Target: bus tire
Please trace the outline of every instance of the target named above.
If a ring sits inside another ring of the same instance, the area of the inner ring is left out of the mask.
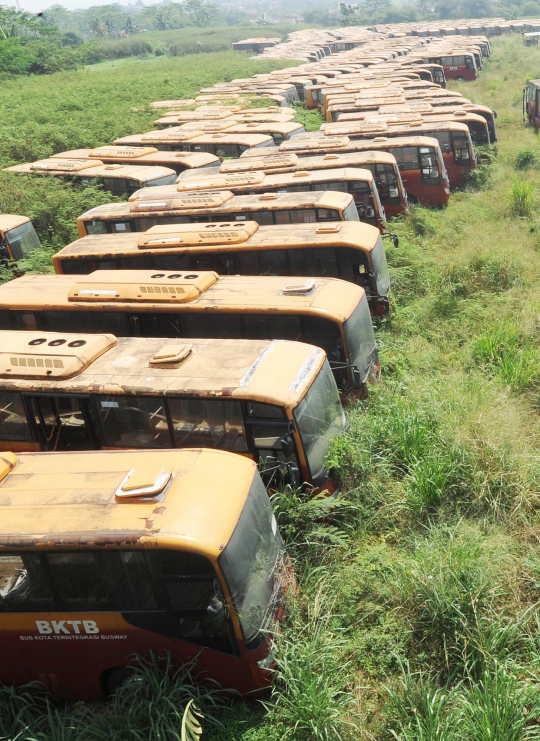
[[[128,682],[134,675],[135,668],[126,666],[124,667],[115,667],[106,671],[102,676],[101,683],[103,692],[106,697],[111,697],[117,690]]]

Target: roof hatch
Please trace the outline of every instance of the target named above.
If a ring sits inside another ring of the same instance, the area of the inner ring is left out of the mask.
[[[310,295],[316,287],[316,279],[309,279],[303,284],[299,284],[289,283],[281,289],[281,295],[298,296]]]
[[[246,241],[259,229],[259,225],[253,221],[233,222],[201,224],[158,225],[141,234],[138,245],[139,249],[169,248],[187,246],[225,244],[240,244]]]
[[[195,273],[188,271],[177,273],[171,271],[161,272],[141,270],[137,271],[112,271],[105,270],[94,272],[78,281],[68,292],[68,301],[109,302],[153,302],[182,303],[195,300],[219,279],[217,273],[208,271]]]
[[[189,122],[181,124],[180,129],[182,131],[197,131],[209,133],[225,131],[237,125],[237,122],[226,119],[225,120],[209,121],[199,121]]]
[[[138,469],[132,469],[128,472],[115,492],[115,498],[120,499],[156,496],[163,492],[173,476],[172,472],[165,469],[158,465],[152,466],[145,463],[144,468]]]
[[[190,178],[177,181],[176,185],[178,191],[186,191],[204,189],[211,189],[222,186],[225,188],[228,186],[235,187],[246,185],[257,185],[263,183],[266,174],[262,171],[253,171],[251,172],[241,173],[237,175],[230,175],[222,173],[214,175],[206,179],[200,179]]]
[[[193,344],[178,344],[176,345],[166,345],[158,352],[153,355],[149,362],[150,365],[168,365],[172,364],[177,365],[185,361],[193,352]]]
[[[116,344],[116,336],[108,334],[96,335],[70,333],[66,334],[49,332],[36,333],[23,332],[0,332],[0,378],[68,378],[81,372],[101,355]]]

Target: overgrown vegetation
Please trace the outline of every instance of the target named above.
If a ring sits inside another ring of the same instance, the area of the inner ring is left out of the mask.
[[[520,741],[540,738],[540,545],[540,458],[540,357],[540,228],[534,205],[540,188],[540,171],[533,166],[521,173],[520,152],[540,153],[537,137],[521,120],[521,90],[540,62],[540,48],[523,48],[519,37],[495,39],[493,56],[478,82],[455,84],[461,93],[498,110],[499,153],[482,178],[454,195],[446,209],[434,212],[415,206],[410,216],[391,225],[401,235],[399,250],[387,249],[394,283],[394,307],[391,317],[376,328],[384,375],[367,402],[348,405],[349,432],[338,440],[330,456],[342,486],[338,500],[308,500],[288,489],[273,499],[276,514],[292,555],[299,585],[288,626],[278,640],[281,662],[273,693],[266,701],[266,710],[255,700],[220,707],[200,696],[205,741],[292,741],[376,739],[382,741]],[[153,97],[188,97],[196,87],[231,76],[251,74],[257,66],[222,54],[197,57],[197,68],[183,60],[181,87],[176,59],[137,64],[140,90],[131,90],[123,70],[63,74],[39,83],[27,79],[16,89],[8,82],[1,92],[7,134],[0,141],[0,151],[7,165],[26,151],[43,154],[70,146],[105,143],[122,134],[149,128],[152,114],[144,105]],[[27,739],[13,719],[17,717],[42,738],[94,739],[78,720],[84,712],[108,739],[150,738],[149,714],[134,701],[132,726],[127,727],[118,699],[102,708],[45,706],[23,694],[4,690],[0,708],[6,719],[0,733],[13,741]],[[27,180],[3,177],[2,184],[11,183],[10,209],[39,213],[39,191]],[[41,196],[63,203],[60,219],[69,219],[69,198],[83,198],[57,183]],[[188,698],[181,687],[163,692],[182,708]],[[167,710],[163,723],[177,723],[177,715]],[[97,204],[102,195],[88,192],[83,197]],[[47,713],[57,713],[54,725],[47,720]],[[83,204],[73,200],[73,216]]]

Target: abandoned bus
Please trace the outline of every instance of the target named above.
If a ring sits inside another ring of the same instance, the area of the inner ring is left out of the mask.
[[[39,679],[58,700],[100,700],[108,697],[132,675],[135,657],[170,651],[174,664],[196,662],[196,673],[249,696],[266,688],[271,680],[270,633],[282,619],[284,591],[290,583],[289,567],[268,496],[252,460],[218,450],[191,449],[180,450],[21,454],[1,453],[0,464],[0,638],[2,645],[0,681],[12,686]]]
[[[378,194],[377,186],[373,175],[369,170],[358,168],[337,168],[333,169],[307,171],[302,170],[286,173],[267,173],[263,171],[243,172],[232,174],[216,172],[203,177],[193,177],[187,173],[179,177],[176,184],[154,189],[152,193],[140,190],[130,196],[130,201],[143,201],[149,203],[156,200],[170,199],[180,194],[199,194],[209,191],[227,190],[239,195],[243,193],[264,194],[310,191],[340,191],[352,195],[361,221],[377,226],[381,232],[386,232],[386,216]]]
[[[379,137],[369,140],[352,140],[347,137],[329,137],[322,135],[316,138],[303,139],[299,137],[291,142],[287,142],[274,150],[269,150],[269,154],[276,152],[281,154],[296,153],[300,159],[317,155],[337,154],[373,150],[389,152],[395,157],[409,201],[429,206],[443,206],[449,201],[450,186],[439,141],[430,136]]]
[[[529,80],[523,90],[523,115],[536,130],[540,129],[540,80]]]
[[[358,214],[352,195],[334,191],[282,193],[273,193],[258,195],[235,196],[229,191],[217,191],[203,195],[180,195],[172,200],[160,201],[141,201],[107,204],[96,207],[83,214],[77,219],[78,231],[80,238],[90,234],[120,233],[145,231],[151,227],[160,224],[200,223],[226,221],[254,221],[261,225],[332,222],[339,221],[359,221]]]
[[[251,134],[263,134],[271,136],[275,145],[279,145],[284,141],[292,138],[299,133],[304,133],[305,129],[303,125],[294,121],[288,122],[253,122],[245,123],[233,121],[229,122],[215,122],[187,124],[174,128],[171,126],[165,128],[169,131],[202,131],[206,133]]]
[[[401,213],[408,213],[408,206],[407,197],[395,157],[387,152],[377,151],[368,151],[353,153],[335,154],[331,153],[321,156],[298,158],[297,154],[275,154],[254,158],[242,158],[223,162],[220,168],[221,173],[234,173],[248,171],[259,170],[270,173],[320,170],[318,169],[361,168],[369,170],[374,177],[380,200],[387,216],[391,217]]]
[[[104,146],[93,149],[80,149],[67,151],[51,156],[52,159],[60,158],[64,159],[99,160],[106,164],[122,164],[165,167],[174,170],[178,175],[185,170],[219,165],[220,159],[215,155],[205,152],[163,152],[153,147],[126,147]]]
[[[114,141],[114,146],[140,146],[145,147],[149,145],[163,151],[176,151],[207,152],[215,155],[221,159],[228,157],[239,157],[241,153],[247,149],[265,147],[275,145],[271,136],[260,134],[229,134],[222,132],[205,134],[199,131],[176,131],[169,129],[165,129],[144,134],[127,136]]]
[[[0,285],[0,329],[61,331],[77,329],[84,332],[114,334],[123,336],[203,338],[296,340],[319,346],[325,350],[339,387],[363,394],[369,381],[379,375],[379,362],[367,298],[363,289],[351,283],[330,278],[285,280],[281,277],[261,276],[220,276],[199,272],[195,292],[189,290],[195,281],[167,275],[158,279],[153,272],[100,270],[81,279],[66,275],[30,275]],[[174,298],[154,293],[151,297],[132,288],[139,283],[149,286],[166,284],[178,290]]]
[[[22,451],[72,451],[98,449],[210,447],[240,453],[255,460],[268,485],[284,480],[296,486],[304,483],[316,489],[335,489],[325,462],[331,440],[343,429],[344,419],[337,387],[323,349],[311,345],[289,341],[200,339],[174,340],[84,334],[16,331],[0,333],[2,363],[0,370],[0,449]]]
[[[353,140],[358,138],[407,136],[416,134],[434,138],[438,140],[451,187],[456,187],[464,182],[471,170],[476,168],[477,162],[468,126],[458,122],[441,121],[421,122],[398,125],[386,125],[384,122],[349,124],[322,124],[330,128],[316,136],[346,136]],[[283,148],[293,146],[306,135],[300,135],[292,141],[283,143]]]
[[[195,225],[189,224],[159,225],[139,234],[90,235],[68,245],[52,257],[56,274],[86,274],[103,269],[136,269],[184,271],[214,270],[221,275],[264,275],[330,277],[340,278],[361,285],[366,291],[372,314],[381,315],[388,313],[389,304],[390,280],[385,252],[380,233],[374,226],[357,222],[330,222],[326,224],[296,224],[294,230],[287,226],[260,226],[252,221],[244,222]]]
[[[154,166],[143,166],[116,164],[105,164],[99,160],[92,160],[52,158],[31,163],[13,166],[4,171],[61,177],[75,185],[98,185],[118,196],[130,195],[142,188],[171,184],[175,182],[177,175],[175,171],[169,168]]]
[[[41,244],[38,236],[30,219],[24,216],[11,214],[0,214],[0,264],[4,267],[14,267],[18,262],[27,258],[34,252],[41,250]]]

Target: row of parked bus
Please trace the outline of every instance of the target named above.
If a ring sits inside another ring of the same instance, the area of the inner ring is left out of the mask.
[[[387,218],[407,213],[409,199],[441,206],[475,161],[471,121],[411,119],[406,130],[386,120],[359,122],[347,137],[333,129],[333,118],[318,132],[299,131],[286,96],[314,100],[345,107],[363,100],[379,100],[378,115],[403,98],[411,112],[427,90],[432,100],[444,89],[432,80],[438,66],[408,60],[415,45],[401,47],[399,65],[382,48],[383,61],[355,61],[351,51],[337,52],[318,69],[281,70],[275,85],[260,77],[202,91],[194,111],[177,101],[156,102],[156,109],[166,109],[151,140],[133,136],[98,149],[56,153],[42,166],[22,168],[25,172],[104,181],[130,167],[173,171],[170,183],[150,177],[124,190],[129,200],[92,209],[77,219],[80,238],[53,256],[54,275],[21,275],[0,286],[0,586],[1,680],[19,683],[38,677],[59,697],[93,699],[111,694],[132,672],[133,654],[169,650],[182,661],[196,660],[200,679],[212,679],[243,694],[255,695],[268,687],[274,662],[271,635],[283,617],[285,594],[293,579],[268,492],[288,485],[309,495],[338,495],[338,484],[326,461],[334,439],[346,430],[343,401],[363,396],[381,373],[372,318],[387,315],[392,294],[384,244],[392,244]],[[28,218],[0,216],[4,262],[23,261],[40,244]],[[278,106],[249,108],[253,96],[273,96]],[[248,134],[241,128],[261,125],[266,133]],[[384,135],[366,135],[384,122]],[[219,149],[232,142],[241,150]]]

